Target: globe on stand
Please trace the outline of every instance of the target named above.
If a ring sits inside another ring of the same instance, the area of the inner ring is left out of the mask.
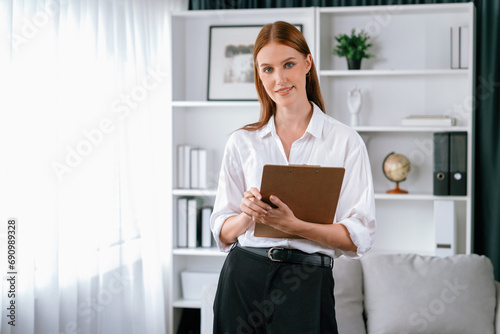
[[[405,181],[411,169],[411,165],[408,158],[401,154],[392,152],[386,156],[383,162],[383,172],[386,177],[392,182],[396,182],[396,186],[394,189],[386,191],[387,193],[396,194],[406,194],[409,192],[399,188],[399,182]]]

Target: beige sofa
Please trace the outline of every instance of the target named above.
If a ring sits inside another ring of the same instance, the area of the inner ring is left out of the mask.
[[[367,254],[360,260],[350,260],[342,257],[335,260],[334,266],[336,310],[339,334],[418,334],[422,333],[443,334],[448,333],[481,334],[500,333],[500,284],[494,280],[492,264],[487,257],[476,255],[459,255],[443,258],[410,254]],[[202,329],[201,334],[212,334],[212,307],[216,286],[212,284],[204,287],[201,314]]]

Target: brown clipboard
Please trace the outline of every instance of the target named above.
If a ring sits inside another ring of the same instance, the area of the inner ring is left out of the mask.
[[[345,168],[341,167],[326,167],[302,165],[264,165],[260,191],[263,201],[275,207],[268,198],[273,194],[290,207],[296,217],[302,220],[313,223],[328,224],[333,223],[339,197],[345,172]],[[292,235],[278,230],[264,224],[256,223],[254,234],[257,237],[284,238],[301,238],[300,236]]]

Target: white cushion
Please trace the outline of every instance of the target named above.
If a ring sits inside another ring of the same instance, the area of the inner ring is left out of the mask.
[[[334,289],[336,316],[339,333],[351,333],[362,334],[366,333],[363,315],[363,293],[362,289],[363,279],[362,269],[360,261],[355,259],[350,259],[343,256],[335,259],[333,271],[335,283]]]
[[[410,333],[470,334],[474,333],[489,334],[494,332],[496,295],[492,264],[487,257],[475,255],[459,255],[443,258],[406,254],[395,255],[367,254],[361,259],[364,281],[365,308],[367,319],[367,330],[369,334]]]

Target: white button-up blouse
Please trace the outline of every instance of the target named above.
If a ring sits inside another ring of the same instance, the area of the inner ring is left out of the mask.
[[[221,251],[228,252],[232,245],[223,243],[219,237],[222,226],[227,218],[241,213],[240,206],[243,193],[252,187],[260,188],[263,168],[264,164],[275,164],[279,165],[298,164],[317,165],[329,167],[345,167],[345,174],[336,212],[334,223],[343,224],[347,229],[353,242],[357,247],[357,251],[347,251],[332,248],[314,241],[303,239],[266,238],[254,236],[254,225],[237,238],[241,246],[258,247],[270,247],[277,246],[298,249],[308,253],[320,252],[334,258],[343,254],[351,258],[359,258],[373,246],[376,226],[374,196],[370,164],[365,144],[356,131],[322,112],[318,106],[314,105],[313,115],[303,136],[292,144],[288,160],[275,128],[274,117],[262,128],[256,131],[238,130],[232,133],[226,144],[219,179],[218,188],[210,223],[212,231],[218,247]]]

